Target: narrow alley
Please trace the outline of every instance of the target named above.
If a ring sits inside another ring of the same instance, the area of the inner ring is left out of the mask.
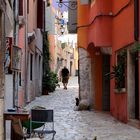
[[[36,100],[35,100],[28,105],[27,108],[30,108],[34,106],[40,106],[45,107],[48,109],[53,109],[54,111],[54,127],[56,131],[55,140],[93,140],[95,136],[97,136],[97,140],[139,140],[140,138],[140,130],[133,127],[129,125],[122,123],[118,121],[109,114],[109,113],[93,111],[74,111],[75,103],[75,99],[78,95],[78,77],[71,77],[68,86],[68,90],[64,90],[62,84],[61,84],[60,88],[57,88],[56,91],[46,96],[37,97]],[[44,140],[51,140],[52,136],[51,134],[47,134],[49,135],[45,136]]]

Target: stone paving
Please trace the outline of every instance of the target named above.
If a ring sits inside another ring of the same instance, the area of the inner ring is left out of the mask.
[[[140,140],[140,130],[133,127],[129,125],[125,124],[122,123],[113,118],[110,114],[105,112],[89,111],[74,111],[75,103],[75,99],[78,95],[78,86],[77,77],[71,77],[68,86],[68,90],[64,90],[61,83],[61,87],[56,89],[56,91],[48,95],[39,97],[28,105],[27,108],[30,108],[34,106],[42,106],[47,108],[48,109],[53,109],[54,111],[54,121],[56,133],[55,138],[55,140],[93,140],[95,136],[97,136],[97,140]],[[51,140],[52,136],[50,133],[48,136],[47,134],[43,140]]]

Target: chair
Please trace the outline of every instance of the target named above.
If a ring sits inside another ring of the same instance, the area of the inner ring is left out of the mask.
[[[15,133],[11,135],[16,135],[14,139],[17,140],[41,140],[38,138],[32,138],[34,139],[30,138],[26,138],[28,137],[24,134],[22,126],[20,119],[15,117],[11,116],[12,123],[13,133]]]
[[[50,134],[52,133],[53,135],[52,140],[54,140],[54,136],[56,133],[56,131],[54,129],[54,121],[53,114],[53,110],[49,110],[43,109],[39,110],[41,109],[31,109],[31,113],[30,128],[30,133],[36,133],[40,136],[39,137],[45,134]],[[40,124],[44,125],[43,126],[37,129],[33,129],[33,128],[32,124],[36,124],[34,123]],[[49,124],[51,124],[51,128],[48,128]]]

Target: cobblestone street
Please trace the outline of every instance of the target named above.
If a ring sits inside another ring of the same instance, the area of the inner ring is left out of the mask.
[[[33,106],[42,106],[47,108],[48,109],[53,109],[54,111],[54,123],[56,132],[55,139],[56,140],[93,140],[94,137],[97,136],[97,140],[140,140],[140,130],[133,127],[132,126],[121,123],[112,117],[111,116],[110,114],[101,112],[91,111],[74,111],[75,101],[75,97],[78,96],[78,78],[76,77],[71,77],[68,86],[68,90],[64,90],[61,84],[61,87],[56,89],[56,91],[46,96],[43,96],[36,98],[36,100],[30,103],[28,106],[30,108]],[[52,136],[51,133],[44,138],[44,140],[51,140]]]

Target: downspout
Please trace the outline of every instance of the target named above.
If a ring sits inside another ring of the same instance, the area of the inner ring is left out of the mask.
[[[25,53],[24,51],[25,55],[25,71],[24,69],[25,73],[25,80],[24,84],[25,86],[25,93],[24,102],[25,104],[28,103],[28,97],[27,92],[28,94],[27,87],[28,83],[27,85],[28,81],[28,67],[27,63],[28,49],[27,50],[28,44],[28,25],[26,24],[28,24],[27,9],[27,0],[24,0],[24,9],[25,23],[25,37],[24,35],[25,39]]]
[[[15,20],[14,25],[15,23],[14,30],[14,45],[17,46],[18,46],[18,39],[19,33],[18,35],[19,29],[18,19],[19,13],[19,0],[15,0],[14,3],[14,9],[15,7],[14,12],[14,18]],[[17,71],[13,71],[13,104],[14,108],[16,104],[18,107],[18,72]]]
[[[19,0],[15,0],[15,11],[14,9],[15,12],[14,13],[15,25],[14,29],[15,27],[14,32],[14,45],[17,46],[18,46],[18,35],[19,27],[18,20],[19,10],[18,12],[19,6]]]
[[[134,38],[137,43],[139,40],[139,0],[134,0]],[[140,66],[140,62],[138,58],[138,93],[139,95],[138,96],[139,100],[138,98],[139,104],[140,106],[140,97],[139,99],[140,93],[140,72],[139,74]],[[139,118],[137,119],[140,119],[140,115],[139,117],[140,113],[139,107],[138,106],[139,113],[138,111],[138,116]],[[139,50],[137,53],[137,57],[139,58],[140,54]]]
[[[139,0],[134,0],[134,37],[135,41],[138,41],[139,39]]]

